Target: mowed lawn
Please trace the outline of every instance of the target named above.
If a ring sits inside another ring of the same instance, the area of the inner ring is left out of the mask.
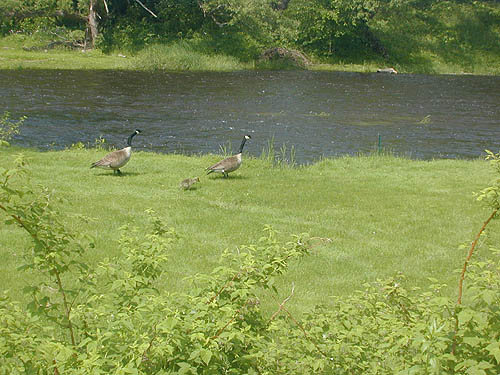
[[[486,186],[496,176],[485,160],[451,160],[417,161],[386,155],[347,157],[323,160],[308,166],[292,168],[278,168],[261,159],[246,157],[242,166],[227,179],[215,174],[205,175],[204,168],[219,160],[221,155],[188,156],[135,152],[121,177],[105,170],[89,169],[90,163],[105,155],[106,151],[92,149],[43,152],[4,147],[0,149],[0,167],[9,168],[18,153],[23,153],[29,160],[33,184],[46,187],[53,191],[54,202],[68,226],[95,239],[96,247],[86,251],[86,260],[93,265],[104,259],[119,256],[120,227],[126,225],[144,227],[148,225],[147,209],[153,209],[180,237],[169,250],[169,265],[160,283],[160,288],[173,291],[183,291],[187,285],[186,276],[209,272],[219,264],[220,256],[225,249],[236,251],[243,245],[257,243],[266,225],[271,225],[285,242],[294,234],[307,233],[312,237],[311,255],[292,264],[290,271],[279,282],[280,298],[289,294],[293,282],[296,291],[288,306],[298,313],[309,310],[316,304],[328,304],[329,296],[348,294],[374,280],[404,274],[408,280],[408,285],[425,288],[430,277],[448,285],[446,293],[456,295],[458,275],[455,271],[462,267],[468,248],[459,246],[469,244],[489,214],[488,210],[475,201],[473,194]],[[5,225],[3,219],[0,223],[0,285],[17,299],[23,299],[21,289],[31,279],[40,276],[15,269],[23,262],[22,255],[29,247],[29,238],[20,228]],[[499,244],[500,221],[493,221],[475,257],[487,254],[489,245]],[[202,180],[193,190],[183,191],[178,186],[182,179],[197,176]],[[89,223],[79,220],[80,214],[92,218]]]

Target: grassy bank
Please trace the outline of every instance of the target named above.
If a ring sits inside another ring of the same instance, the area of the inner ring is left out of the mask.
[[[9,167],[18,153],[23,152],[30,160],[33,182],[52,189],[55,197],[65,200],[58,204],[71,227],[96,238],[96,249],[89,249],[86,256],[93,263],[118,255],[117,244],[120,226],[129,224],[141,227],[149,220],[145,209],[154,209],[181,236],[169,255],[169,270],[160,283],[169,290],[182,290],[185,286],[184,277],[199,272],[208,272],[218,265],[220,253],[227,248],[236,251],[240,245],[257,242],[266,223],[278,230],[282,239],[289,239],[291,234],[306,232],[313,237],[312,255],[297,263],[280,283],[283,295],[289,293],[290,284],[295,282],[294,311],[304,311],[319,303],[328,303],[329,296],[346,294],[361,288],[364,283],[403,272],[414,286],[427,285],[429,276],[449,285],[448,294],[456,294],[457,275],[454,271],[463,265],[466,249],[459,246],[470,242],[488,214],[473,200],[472,193],[486,186],[493,175],[487,163],[481,160],[468,161],[464,160],[413,161],[391,156],[371,156],[349,157],[320,161],[311,166],[296,168],[275,168],[264,160],[252,158],[245,160],[243,166],[227,180],[215,175],[204,176],[203,169],[221,157],[216,155],[195,156],[167,155],[137,152],[120,177],[103,170],[89,170],[89,164],[105,154],[102,150],[74,150],[51,152],[42,152],[0,147],[0,167]],[[26,279],[16,268],[29,240],[22,231],[0,224],[0,283],[19,299]],[[493,222],[479,254],[500,239],[498,222]],[[178,188],[182,178],[200,176],[202,181],[194,191],[183,191]],[[94,218],[90,223],[81,223],[78,214]]]
[[[387,48],[390,58],[395,63],[395,69],[420,73],[462,73],[492,75],[500,75],[500,47],[498,41],[500,37],[500,4],[491,2],[476,2],[472,3],[443,1],[435,4],[427,9],[419,10],[413,9],[390,14],[387,20],[375,20],[374,29],[378,37]]]
[[[99,50],[88,51],[59,48],[51,49],[35,48],[40,45],[47,45],[51,39],[26,37],[19,35],[0,38],[0,69],[55,69],[98,70],[102,69],[117,70],[156,70],[179,71],[227,71],[250,70],[259,68],[258,64],[239,61],[236,57],[219,54],[213,54],[206,50],[197,48],[195,44],[187,42],[179,42],[166,45],[153,45],[133,53],[118,50],[105,54]],[[337,63],[339,64],[314,64],[308,68],[314,70],[349,71],[368,72],[377,70],[377,65],[371,63],[361,64]],[[278,69],[283,68],[290,68],[289,64],[266,64],[264,68]]]
[[[135,53],[116,50],[110,53],[106,54],[99,50],[87,51],[79,50],[55,49],[25,50],[22,42],[13,42],[7,38],[2,38],[0,42],[0,69],[6,70],[17,69],[55,69],[98,70],[102,69],[117,70],[156,70],[179,71],[231,71],[261,69],[291,69],[290,65],[286,63],[278,63],[261,65],[256,62],[243,62],[232,56],[212,54],[194,49],[187,43],[175,43],[171,45],[154,45]],[[456,56],[452,59],[448,59],[444,56],[436,54],[428,49],[417,54],[413,53],[406,55],[407,62],[385,62],[381,60],[356,62],[351,62],[341,59],[333,59],[327,62],[318,61],[304,68],[310,70],[361,72],[375,72],[379,68],[393,66],[401,73],[456,74],[500,75],[500,55],[493,53],[484,53],[476,50],[472,55],[462,56]]]
[[[48,40],[44,37],[39,38],[16,35],[0,39],[0,69],[77,69],[81,70],[88,69],[132,69],[130,61],[125,55],[115,54],[104,54],[97,50],[87,52],[65,49],[41,49],[26,50],[31,48],[48,44]]]
[[[234,71],[254,68],[252,64],[245,64],[230,56],[209,54],[205,51],[196,50],[188,43],[181,42],[170,45],[155,45],[133,54],[127,52],[115,51],[106,55],[99,50],[71,50],[63,48],[46,49],[42,48],[36,48],[37,45],[45,45],[49,43],[49,39],[43,40],[23,37],[19,35],[0,39],[0,69],[62,69],[91,70],[96,69],[115,70],[154,70],[158,69],[173,71]]]

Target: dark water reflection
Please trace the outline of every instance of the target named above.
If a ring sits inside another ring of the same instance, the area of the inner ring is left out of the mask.
[[[480,157],[485,149],[500,150],[500,77],[400,75],[324,72],[247,72],[225,73],[187,73],[96,71],[0,71],[0,112],[9,111],[13,118],[28,116],[21,134],[14,140],[15,144],[43,149],[67,147],[76,142],[92,143],[102,135],[112,145],[122,146],[128,134],[136,127],[144,131],[134,141],[137,148],[168,153],[195,153],[218,152],[221,145],[230,140],[235,150],[245,132],[253,136],[246,149],[250,153],[258,156],[273,136],[277,149],[283,144],[295,147],[297,161],[305,164],[321,157],[366,152],[376,149],[379,133],[384,147],[398,154],[422,159]]]

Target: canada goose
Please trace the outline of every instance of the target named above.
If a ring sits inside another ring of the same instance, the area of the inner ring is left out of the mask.
[[[223,160],[205,169],[208,170],[207,174],[214,172],[222,173],[224,177],[228,177],[228,173],[232,172],[238,169],[242,162],[242,154],[243,148],[247,140],[251,139],[251,135],[245,135],[240,146],[239,153]]]
[[[200,182],[199,176],[194,178],[188,178],[184,180],[180,183],[180,188],[184,190],[187,190],[191,188],[195,183]]]
[[[98,167],[100,168],[111,169],[119,174],[121,174],[120,168],[126,164],[129,160],[131,156],[131,144],[133,137],[141,132],[141,130],[137,129],[128,137],[127,143],[127,147],[119,150],[114,151],[108,154],[100,160],[96,162],[92,163],[91,168]]]

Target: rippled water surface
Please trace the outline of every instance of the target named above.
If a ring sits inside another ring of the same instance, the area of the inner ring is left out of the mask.
[[[169,153],[196,153],[219,152],[220,145],[230,143],[235,151],[243,135],[249,133],[253,137],[246,147],[248,153],[258,156],[273,138],[277,149],[284,144],[295,149],[298,163],[308,163],[325,156],[362,153],[376,149],[380,135],[381,146],[398,154],[422,159],[441,158],[472,158],[482,156],[484,149],[498,151],[500,147],[500,77],[472,76],[454,76],[396,75],[330,72],[268,72],[188,73],[100,71],[0,71],[0,112],[9,111],[12,118],[27,116],[21,135],[14,139],[15,144],[43,149],[67,147],[76,142],[92,143],[101,136],[117,147],[124,145],[127,137],[136,127],[144,132],[134,139],[134,146],[140,149]]]

